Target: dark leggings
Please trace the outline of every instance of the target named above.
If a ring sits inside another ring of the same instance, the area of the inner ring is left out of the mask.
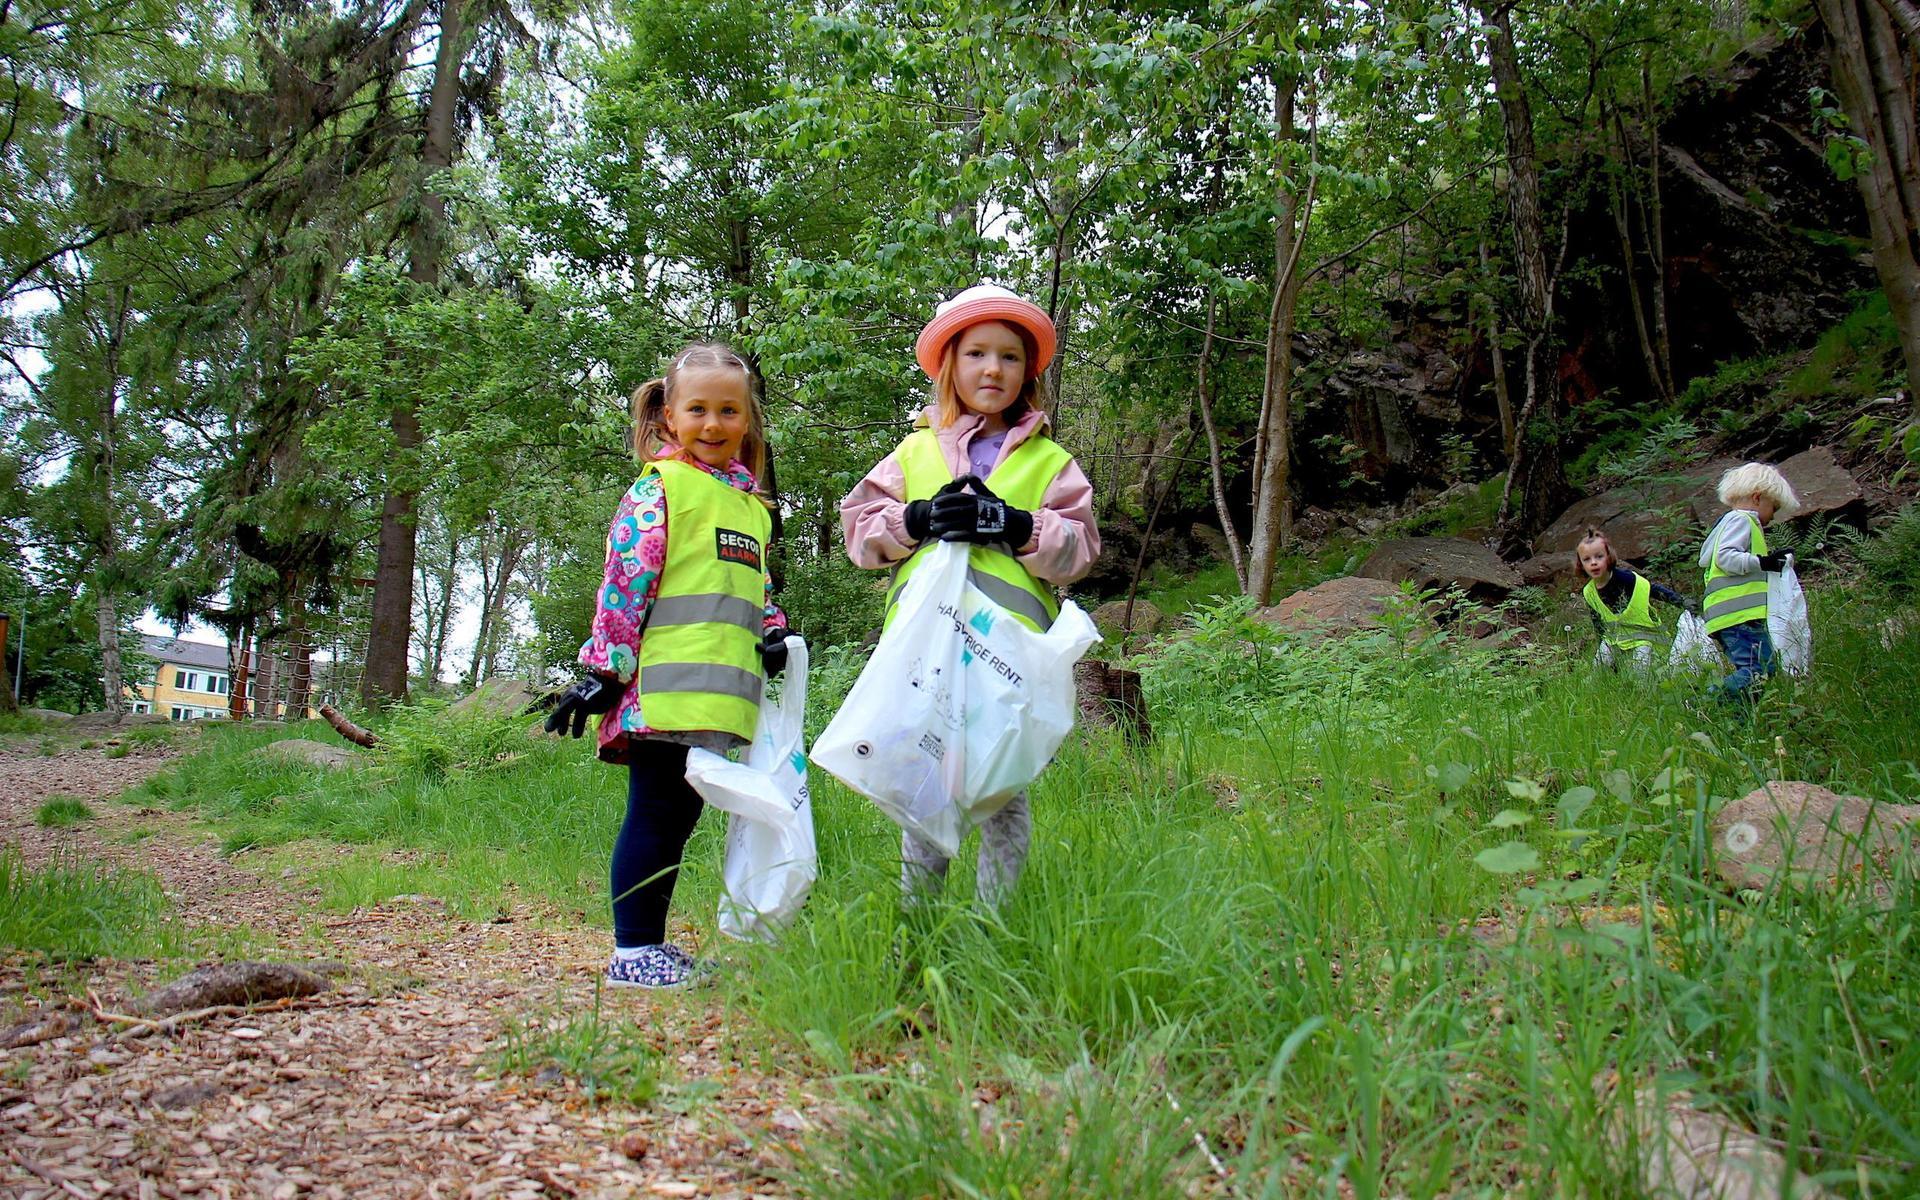
[[[702,812],[703,802],[685,778],[687,746],[647,739],[630,739],[629,792],[626,816],[613,848],[610,876],[616,946],[621,948],[662,944],[665,940],[666,919],[685,846]]]

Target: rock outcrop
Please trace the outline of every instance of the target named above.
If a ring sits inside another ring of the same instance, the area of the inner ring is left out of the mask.
[[[1520,575],[1485,545],[1457,537],[1415,537],[1388,541],[1380,545],[1359,568],[1359,576],[1392,582],[1413,582],[1418,588],[1442,590],[1458,588],[1471,599],[1484,603],[1497,603],[1524,583]]]

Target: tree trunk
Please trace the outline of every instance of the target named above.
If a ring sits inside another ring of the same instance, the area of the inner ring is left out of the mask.
[[[398,401],[390,420],[396,450],[381,517],[370,634],[362,684],[362,700],[371,708],[406,699],[416,536],[414,513],[417,490],[413,484],[394,481],[410,479],[421,434],[415,403],[409,395]],[[425,287],[438,287],[445,230],[445,202],[429,185],[433,177],[449,168],[453,162],[456,107],[460,89],[459,69],[470,39],[464,0],[446,0],[441,9],[441,26],[427,111],[417,187],[420,212],[410,239],[409,279]]]
[[[1487,314],[1489,347],[1496,405],[1502,433],[1504,452],[1510,460],[1515,450],[1515,420],[1506,365],[1498,303],[1489,294],[1487,301]],[[1490,278],[1490,257],[1484,234],[1479,241],[1479,254],[1483,280]]]
[[[240,629],[229,635],[229,676],[228,715],[230,720],[245,721],[249,715],[248,693],[250,674],[248,646],[251,638],[251,620],[241,623]]]
[[[1665,395],[1670,398],[1678,393],[1673,371],[1671,327],[1668,315],[1667,259],[1664,247],[1664,207],[1661,180],[1662,158],[1660,132],[1654,105],[1649,67],[1643,62],[1641,74],[1642,94],[1642,117],[1649,143],[1648,154],[1647,208],[1645,215],[1647,246],[1651,261],[1651,295],[1655,353]]]
[[[1208,444],[1210,480],[1212,495],[1239,589],[1244,594],[1247,588],[1247,570],[1243,545],[1231,514],[1224,479],[1223,455],[1213,411],[1210,368],[1217,316],[1217,299],[1210,290],[1208,295],[1207,318],[1203,343],[1196,370],[1196,398]]]
[[[119,586],[117,507],[115,496],[117,464],[117,405],[120,376],[120,353],[129,317],[130,287],[120,286],[113,311],[108,315],[103,366],[106,379],[100,412],[100,435],[95,451],[95,482],[102,505],[94,570],[97,634],[102,653],[104,706],[116,722],[126,711],[121,649],[119,640],[117,594]]]
[[[509,584],[518,569],[530,537],[529,532],[515,525],[505,528],[502,549],[489,609],[485,621],[489,633],[482,670],[484,679],[495,676],[505,620],[505,607]]]
[[[430,682],[438,681],[445,664],[446,647],[450,631],[450,620],[457,603],[456,588],[460,548],[460,539],[449,524],[446,561],[438,579],[437,595],[430,598],[433,609],[429,614],[429,639],[425,654],[426,664],[423,675]]]
[[[1652,333],[1641,294],[1632,231],[1632,212],[1629,203],[1630,182],[1634,171],[1632,153],[1622,120],[1616,112],[1613,121],[1619,169],[1608,178],[1608,202],[1622,256],[1621,263],[1634,331],[1650,386],[1663,401],[1671,399],[1662,376]]]
[[[1290,459],[1290,393],[1297,300],[1300,288],[1299,254],[1311,212],[1288,177],[1286,167],[1287,146],[1296,138],[1296,99],[1300,79],[1288,74],[1273,83],[1273,112],[1276,131],[1276,176],[1273,291],[1267,332],[1262,403],[1255,459],[1254,500],[1248,555],[1246,589],[1262,607],[1271,603],[1272,578],[1279,553],[1291,536]]]
[[[1545,523],[1565,487],[1558,434],[1560,407],[1551,351],[1552,286],[1544,251],[1544,226],[1540,212],[1539,173],[1529,101],[1520,74],[1507,6],[1483,3],[1489,58],[1501,110],[1509,167],[1507,197],[1513,232],[1524,350],[1522,403],[1515,422],[1515,443],[1495,529],[1501,552],[1511,555],[1523,552],[1532,534]]]
[[[480,620],[476,635],[469,667],[464,677],[464,686],[470,690],[477,687],[482,680],[481,672],[485,656],[485,649],[491,636],[491,622],[495,609],[495,595],[501,584],[497,574],[490,570],[489,541],[484,527],[476,539],[475,556],[481,578],[480,607]]]
[[[13,692],[11,642],[12,638],[12,623],[7,615],[0,614],[0,713],[11,715],[19,712],[19,706]],[[24,639],[24,626],[20,632]]]
[[[99,640],[101,645],[106,711],[113,714],[116,721],[125,711],[124,687],[121,649],[118,634],[118,616],[116,598],[111,590],[103,588],[97,594],[96,616],[99,623]]]
[[[1867,208],[1875,267],[1897,328],[1913,401],[1912,418],[1920,421],[1920,146],[1916,145],[1916,43],[1895,25],[1894,14],[1908,15],[1894,0],[1817,0],[1817,7],[1828,32],[1829,53],[1836,92],[1854,130],[1867,141],[1872,157],[1855,176]]]

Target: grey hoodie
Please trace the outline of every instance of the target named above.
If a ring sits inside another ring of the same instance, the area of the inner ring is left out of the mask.
[[[1752,522],[1758,522],[1758,514],[1745,509],[1732,509],[1723,516],[1705,540],[1698,559],[1699,564],[1704,570],[1717,558],[1719,569],[1728,575],[1744,576],[1762,573],[1759,557],[1752,550]]]

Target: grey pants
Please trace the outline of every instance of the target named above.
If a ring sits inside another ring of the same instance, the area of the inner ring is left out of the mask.
[[[1013,891],[1024,866],[1030,844],[1031,822],[1027,793],[1017,793],[1005,806],[982,823],[975,887],[980,902],[996,910]],[[902,892],[909,903],[922,901],[936,894],[944,883],[949,861],[938,849],[916,838],[911,832],[902,831]]]

